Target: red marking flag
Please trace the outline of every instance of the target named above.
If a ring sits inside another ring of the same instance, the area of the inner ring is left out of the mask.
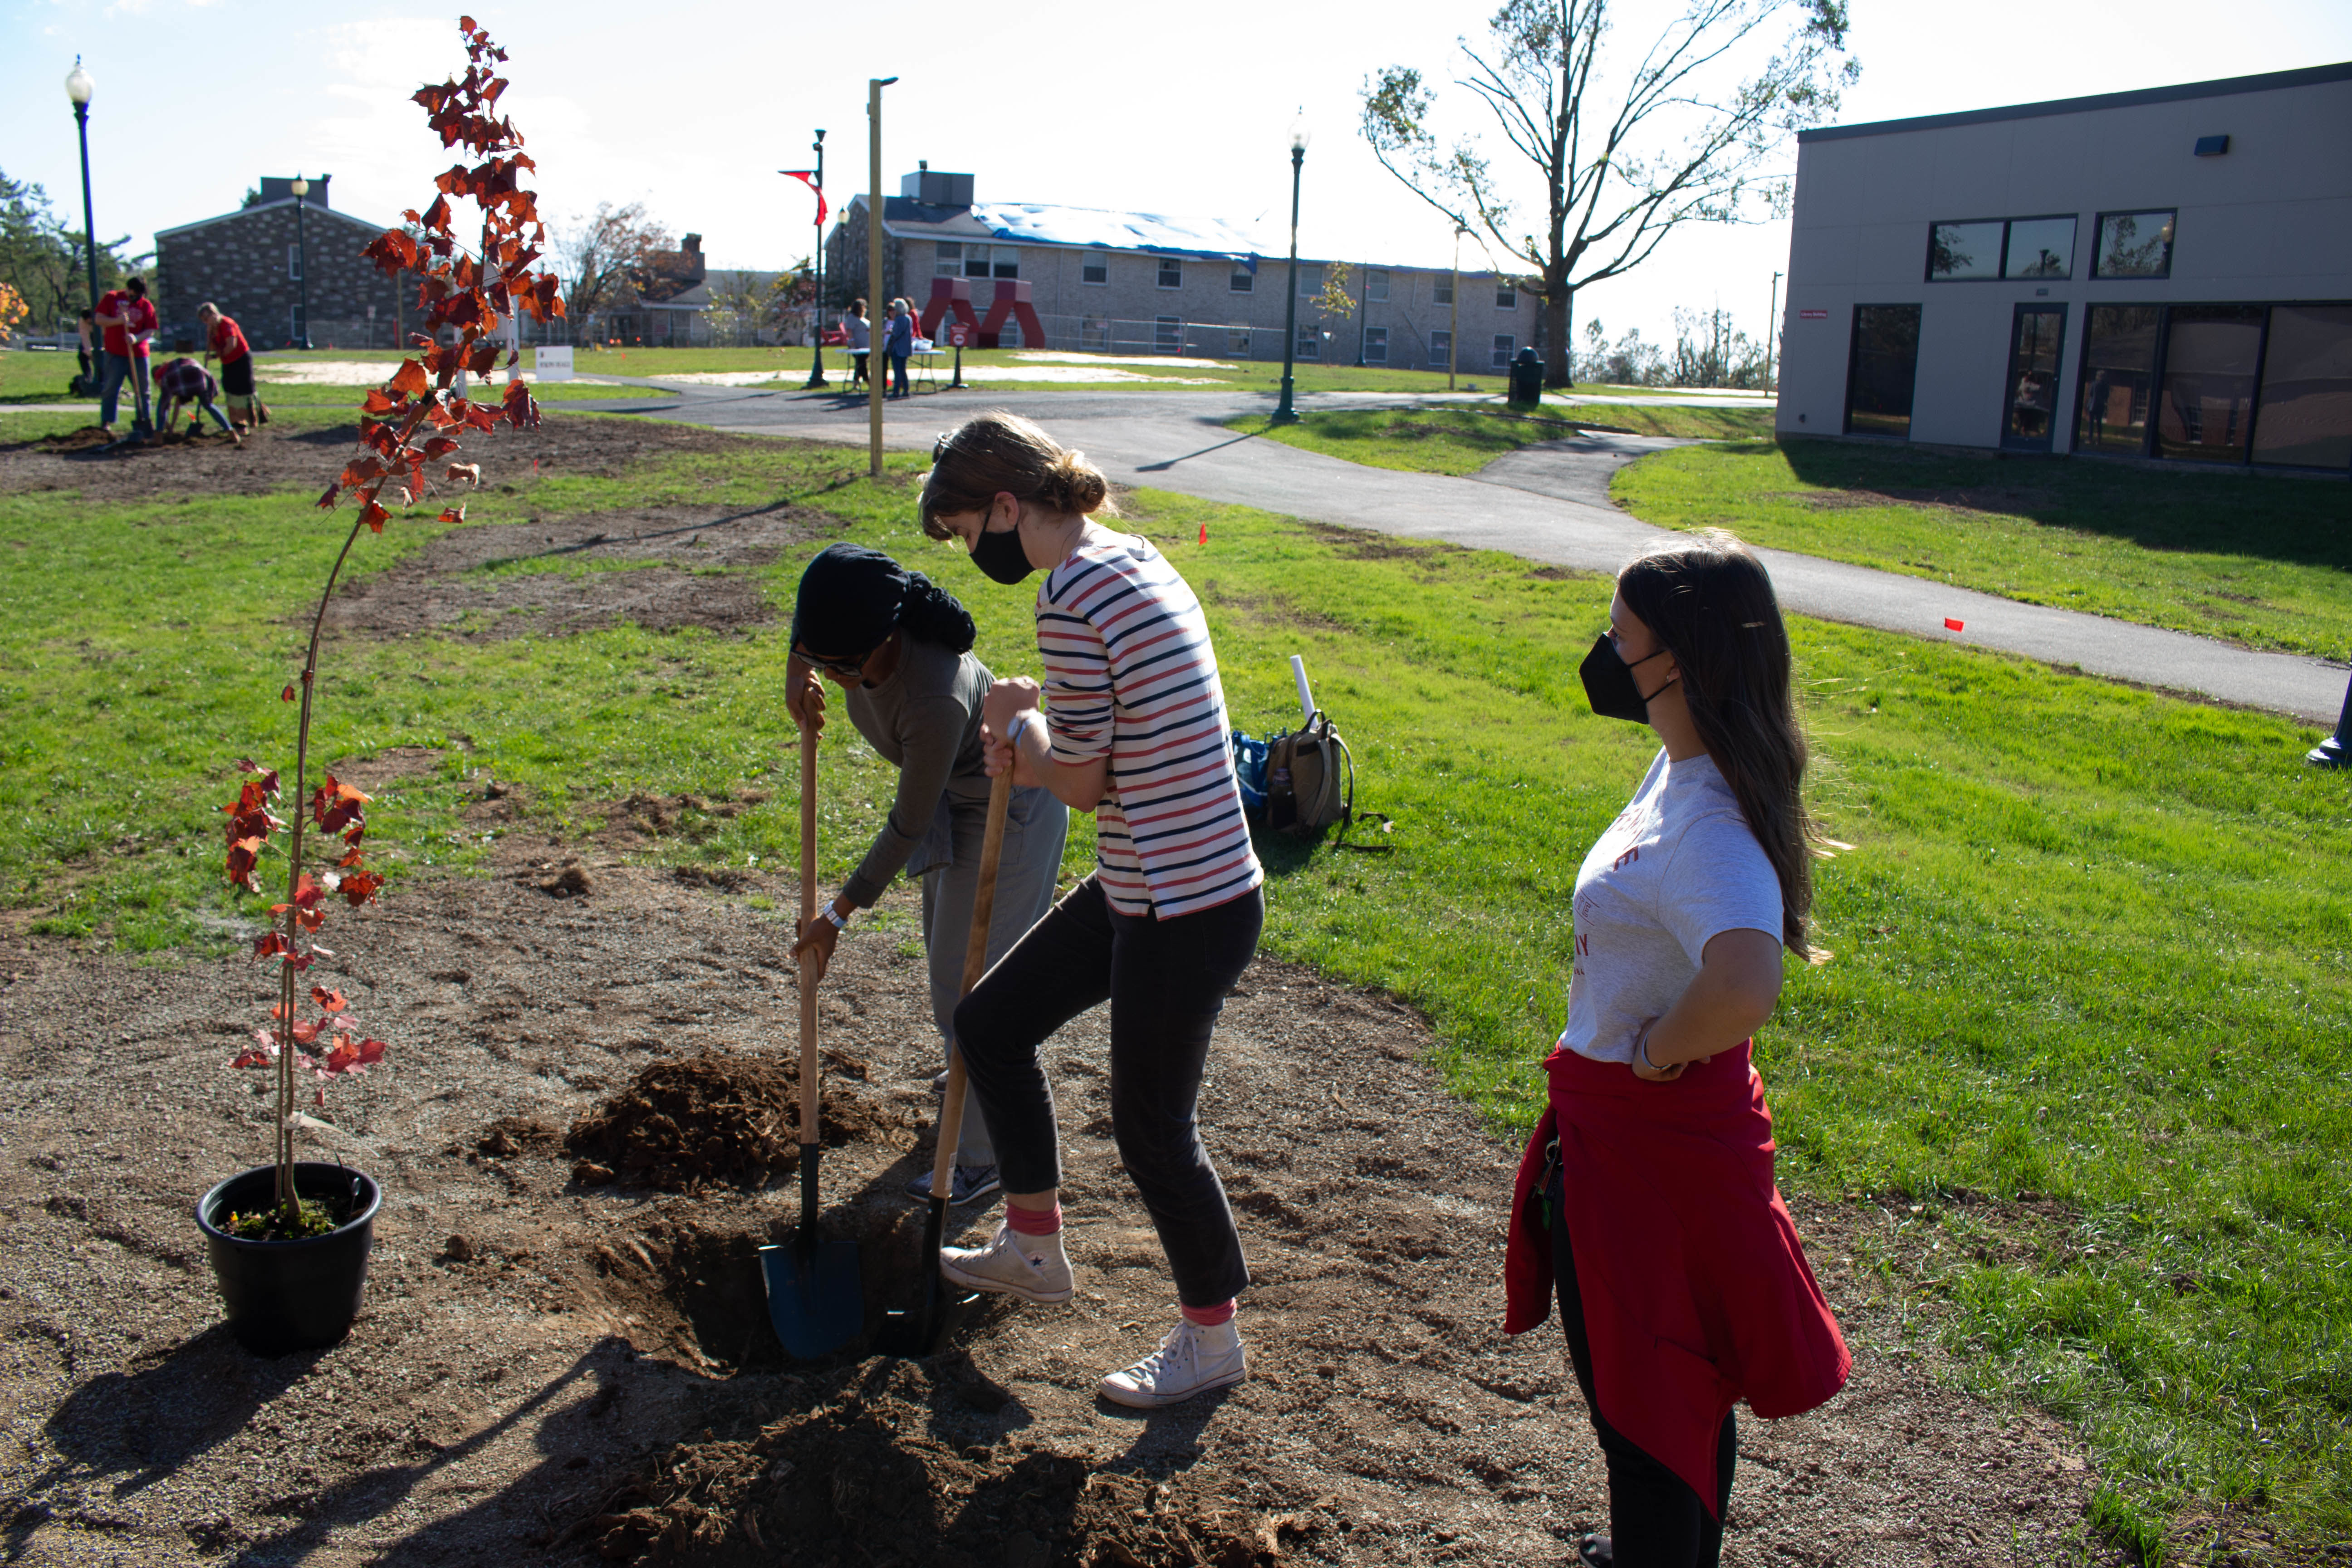
[[[783,170],[779,172],[789,177],[797,179],[807,184],[816,197],[817,206],[815,223],[820,228],[824,225],[829,210],[822,191],[817,183],[817,173],[813,170]]]
[[[1949,617],[1946,617],[1943,622],[1945,628],[1954,632],[1959,632],[1964,630],[1964,622],[1960,619]]]

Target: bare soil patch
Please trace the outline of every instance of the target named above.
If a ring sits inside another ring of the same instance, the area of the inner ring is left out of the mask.
[[[38,940],[0,952],[0,1212],[13,1240],[0,1269],[0,1508],[12,1560],[27,1563],[766,1562],[950,1563],[1561,1563],[1604,1510],[1601,1468],[1553,1332],[1499,1336],[1503,1212],[1516,1154],[1439,1089],[1423,1020],[1398,1005],[1273,961],[1255,964],[1230,1001],[1203,1110],[1257,1278],[1244,1308],[1255,1375],[1223,1395],[1143,1416],[1098,1403],[1094,1380],[1150,1347],[1173,1308],[1158,1246],[1110,1145],[1101,1013],[1076,1022],[1055,1044],[1079,1296],[1060,1310],[992,1301],[946,1354],[909,1364],[852,1351],[817,1365],[788,1364],[768,1324],[755,1248],[792,1234],[797,1185],[777,1166],[677,1194],[626,1181],[583,1186],[556,1135],[685,1062],[731,1062],[709,1086],[789,1082],[798,1010],[788,920],[588,845],[588,896],[557,900],[514,878],[409,885],[344,926],[338,984],[394,1045],[389,1065],[337,1091],[305,1140],[370,1171],[386,1188],[366,1311],[344,1345],[271,1362],[248,1357],[225,1334],[190,1205],[209,1183],[259,1158],[261,1082],[222,1065],[264,1007],[263,976],[241,957],[135,964]],[[1851,1565],[2074,1562],[2091,1475],[2053,1423],[1990,1410],[1942,1385],[1847,1258],[1869,1205],[1799,1204],[1799,1221],[1859,1354],[1853,1384],[1822,1412],[1747,1430],[1728,1563]],[[921,970],[897,931],[852,930],[819,1002],[839,1144],[824,1158],[825,1233],[858,1243],[869,1329],[920,1286],[919,1214],[901,1186],[924,1167],[937,1053]],[[791,908],[796,889],[764,878],[743,885]]]
[[[563,1144],[579,1160],[572,1179],[587,1186],[616,1181],[677,1192],[698,1192],[709,1184],[747,1184],[755,1188],[800,1163],[798,1058],[705,1050],[681,1060],[657,1061],[643,1068],[627,1087],[576,1121]],[[902,1108],[882,1107],[835,1092],[819,1103],[820,1143],[835,1148],[853,1142],[887,1147],[910,1119]],[[866,1063],[845,1052],[823,1053],[825,1071],[862,1081],[867,1077]]]
[[[0,492],[71,490],[103,500],[146,500],[215,494],[263,494],[287,489],[323,489],[340,471],[357,440],[356,422],[317,426],[305,424],[299,410],[249,434],[241,448],[208,426],[193,439],[181,431],[143,444],[102,451],[94,426],[58,437],[0,445]],[[539,430],[520,432],[503,426],[466,441],[465,459],[480,463],[485,486],[520,486],[537,472],[563,471],[613,477],[644,458],[667,453],[740,449],[755,439],[687,425],[621,416],[547,413]]]
[[[581,518],[457,527],[385,569],[347,584],[329,605],[329,626],[338,631],[386,637],[436,634],[470,641],[572,634],[627,621],[657,631],[690,625],[736,632],[771,621],[773,611],[752,572],[793,545],[837,531],[845,525],[829,513],[780,503],[759,509],[665,507],[598,513]]]

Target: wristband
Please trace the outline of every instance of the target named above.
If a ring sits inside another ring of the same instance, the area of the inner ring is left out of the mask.
[[[817,911],[817,918],[829,921],[837,931],[845,929],[848,922],[848,917],[839,914],[830,902],[820,906]]]
[[[1018,736],[1030,720],[1037,718],[1042,724],[1042,718],[1036,709],[1030,709],[1018,711],[1008,726],[1006,737],[1008,744],[1018,746]],[[1050,748],[1050,738],[1047,743]]]

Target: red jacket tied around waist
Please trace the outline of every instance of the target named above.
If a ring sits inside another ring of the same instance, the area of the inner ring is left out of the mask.
[[[1518,1173],[1507,1254],[1507,1333],[1525,1333],[1549,1317],[1553,1279],[1549,1234],[1527,1223],[1552,1138],[1559,1139],[1567,1213],[1601,1415],[1622,1435],[1676,1473],[1713,1509],[1717,1437],[1724,1415],[1740,1399],[1768,1420],[1817,1407],[1844,1385],[1853,1360],[1803,1256],[1791,1218],[1774,1184],[1770,1113],[1746,1041],[1665,1083],[1644,1083],[1621,1064],[1599,1062],[1560,1048],[1546,1059],[1550,1103],[1528,1146]]]

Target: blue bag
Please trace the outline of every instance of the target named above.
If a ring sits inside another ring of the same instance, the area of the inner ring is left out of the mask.
[[[1246,814],[1262,816],[1266,807],[1265,775],[1268,753],[1268,743],[1250,736],[1236,727],[1231,733],[1232,760]]]

